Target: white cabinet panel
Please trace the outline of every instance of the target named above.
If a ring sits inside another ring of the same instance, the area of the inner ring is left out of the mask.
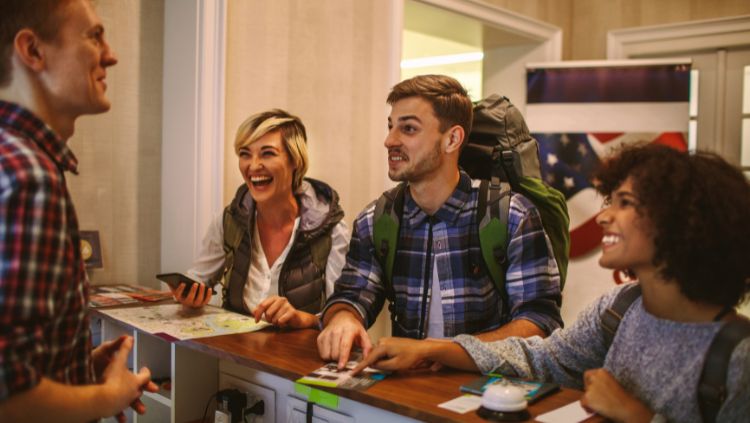
[[[354,423],[355,419],[350,416],[327,409],[315,404],[311,407],[313,416],[312,421],[315,423]],[[299,399],[290,395],[286,399],[287,409],[287,423],[307,423],[307,402]]]

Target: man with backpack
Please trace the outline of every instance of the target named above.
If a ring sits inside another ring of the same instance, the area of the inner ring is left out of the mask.
[[[389,300],[393,335],[418,339],[451,337],[462,333],[477,334],[484,340],[502,339],[508,336],[546,336],[563,324],[560,315],[561,291],[560,274],[551,245],[545,234],[540,216],[534,204],[522,195],[508,191],[487,203],[487,209],[507,199],[507,249],[496,256],[504,270],[502,288],[489,273],[493,260],[488,260],[480,233],[483,210],[479,182],[458,169],[459,155],[472,126],[472,104],[464,88],[454,79],[446,76],[426,75],[406,80],[394,86],[386,101],[392,106],[385,145],[388,150],[389,178],[403,183],[366,208],[356,219],[346,265],[323,312],[323,330],[317,339],[320,356],[326,360],[337,360],[341,368],[347,363],[352,346],[359,345],[366,356],[372,347],[365,328],[373,324],[385,301]],[[380,219],[384,207],[390,219]],[[397,235],[390,239],[386,234],[389,230]]]

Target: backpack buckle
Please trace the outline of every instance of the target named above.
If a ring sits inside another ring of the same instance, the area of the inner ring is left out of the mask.
[[[502,163],[506,169],[510,169],[513,167],[514,159],[513,151],[509,150],[502,150],[500,154],[501,154]]]
[[[499,163],[503,158],[502,156],[504,151],[502,146],[498,143],[493,147],[491,157],[493,163]]]
[[[379,253],[384,261],[388,256],[389,248],[389,244],[388,240],[384,239],[382,241],[381,239],[381,244],[379,249]]]
[[[507,262],[507,256],[505,252],[502,248],[495,248],[493,251],[493,256],[498,264],[502,267],[504,267]]]

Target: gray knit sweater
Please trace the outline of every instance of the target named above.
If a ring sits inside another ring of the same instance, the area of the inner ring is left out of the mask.
[[[583,389],[582,375],[585,370],[603,367],[613,375],[624,388],[644,403],[654,412],[673,422],[701,422],[697,399],[697,387],[703,360],[711,341],[720,327],[721,323],[684,323],[660,319],[646,312],[641,299],[637,299],[625,314],[612,344],[608,351],[604,345],[599,316],[612,302],[622,287],[618,287],[584,310],[571,327],[555,331],[547,338],[509,338],[502,341],[483,343],[473,336],[461,335],[454,338],[469,354],[484,374],[496,369],[502,374],[537,380],[553,381],[568,387]],[[750,422],[750,339],[746,339],[735,348],[731,360],[727,379],[728,397],[716,418],[721,422]]]

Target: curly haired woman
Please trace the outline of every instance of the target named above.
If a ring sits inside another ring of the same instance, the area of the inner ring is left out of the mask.
[[[617,287],[584,310],[572,326],[555,332],[548,338],[512,338],[485,344],[473,336],[461,335],[450,341],[429,340],[415,341],[393,338],[383,339],[359,368],[371,364],[382,369],[408,369],[436,362],[467,370],[493,371],[529,379],[553,381],[566,386],[585,390],[582,405],[613,421],[636,422],[659,421],[702,422],[697,389],[704,358],[714,337],[725,322],[738,318],[734,309],[750,292],[750,185],[741,172],[716,155],[705,153],[690,155],[657,144],[625,148],[620,154],[604,163],[597,176],[599,190],[607,200],[596,221],[604,230],[600,265],[606,268],[626,270],[638,280],[642,293],[625,312],[610,346],[606,344],[600,316],[628,285]],[[745,338],[734,349],[729,362],[726,381],[726,396],[718,412],[716,421],[745,421],[750,414],[750,338]]]

